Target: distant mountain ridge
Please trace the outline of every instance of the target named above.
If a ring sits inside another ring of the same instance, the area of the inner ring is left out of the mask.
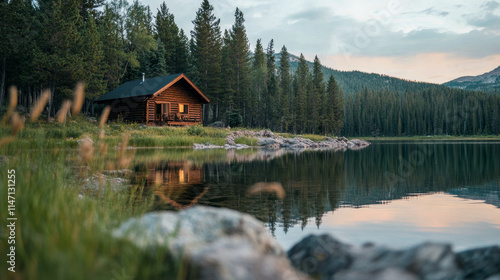
[[[455,88],[470,90],[478,90],[490,92],[496,92],[494,91],[500,92],[500,67],[498,67],[492,71],[476,76],[466,76],[455,79],[443,84],[450,87]]]
[[[328,67],[322,66],[322,71],[324,75],[324,82],[328,81],[330,75],[333,75],[340,87],[346,95],[352,95],[357,92],[361,92],[365,88],[376,91],[401,92],[405,93],[411,91],[416,91],[432,87],[439,87],[441,85],[422,82],[410,81],[380,74],[357,71],[340,71]],[[290,53],[289,58],[291,69],[295,72],[298,67],[299,57]],[[280,53],[275,53],[276,66],[279,67],[279,62],[281,55]],[[309,66],[311,72],[314,63],[306,60],[306,61]]]

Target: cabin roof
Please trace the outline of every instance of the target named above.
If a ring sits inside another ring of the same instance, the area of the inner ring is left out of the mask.
[[[159,94],[173,85],[182,79],[186,80],[189,85],[195,90],[206,103],[209,103],[210,101],[194,84],[194,83],[187,78],[184,73],[178,73],[165,76],[161,76],[152,78],[148,78],[143,81],[142,79],[131,81],[126,82],[115,89],[105,94],[96,100],[98,102],[102,102],[110,100],[128,98],[144,96],[151,96]]]

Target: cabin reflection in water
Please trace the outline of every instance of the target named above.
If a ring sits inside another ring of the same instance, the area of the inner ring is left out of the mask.
[[[203,176],[203,170],[201,167],[194,165],[189,161],[177,161],[175,162],[155,162],[146,164],[146,188],[154,190],[155,198],[155,209],[169,209],[167,208],[183,209],[191,206],[197,203],[199,199],[205,195],[208,190],[204,185]]]

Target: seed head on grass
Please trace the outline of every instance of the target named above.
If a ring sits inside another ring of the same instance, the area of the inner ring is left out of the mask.
[[[20,130],[24,127],[24,121],[22,117],[16,112],[14,112],[11,119],[12,121],[12,133],[13,135],[17,135]]]
[[[74,98],[73,105],[71,109],[73,115],[77,115],[80,112],[84,102],[84,90],[85,86],[83,82],[79,82],[76,87],[74,93]]]
[[[276,195],[279,199],[283,199],[284,198],[286,194],[280,182],[273,182],[269,183],[265,182],[261,182],[255,184],[250,187],[247,193],[250,195],[254,195],[262,192],[275,193]]]
[[[30,121],[32,122],[36,121],[43,111],[45,106],[47,103],[50,97],[50,90],[45,90],[34,106],[32,107],[30,117]]]
[[[132,152],[127,155],[126,150],[128,144],[129,134],[125,134],[124,136],[118,152],[118,156],[116,164],[119,168],[125,169],[128,168],[133,159],[134,153]]]
[[[94,149],[93,142],[89,137],[85,137],[79,144],[78,146],[80,162],[81,164],[85,164],[91,162],[93,155]]]
[[[13,86],[11,86],[9,90],[10,90],[10,99],[9,106],[8,110],[2,119],[2,122],[0,123],[5,123],[10,117],[14,111],[17,105],[18,99],[18,94],[17,87]]]
[[[60,123],[64,123],[66,121],[66,117],[69,109],[70,109],[71,105],[71,101],[67,100],[65,101],[64,101],[56,117],[58,122]]]
[[[1,147],[14,141],[15,139],[15,137],[11,136],[7,136],[9,137],[5,137],[1,139],[0,140],[0,147]]]
[[[105,125],[109,115],[110,111],[110,106],[106,106],[103,111],[101,115],[99,127],[102,129],[103,129]]]

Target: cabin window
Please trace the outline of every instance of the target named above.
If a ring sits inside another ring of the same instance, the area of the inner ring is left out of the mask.
[[[156,103],[156,112],[155,117],[156,121],[164,121],[166,116],[169,114],[169,104],[167,103]]]
[[[179,181],[180,183],[184,183],[185,182],[184,171],[185,170],[181,169],[179,171]]]
[[[179,104],[179,113],[184,114],[188,114],[189,111],[188,106],[187,104]]]
[[[163,103],[162,106],[162,112],[164,116],[166,114],[167,116],[170,112],[169,111],[169,104],[167,103]]]

